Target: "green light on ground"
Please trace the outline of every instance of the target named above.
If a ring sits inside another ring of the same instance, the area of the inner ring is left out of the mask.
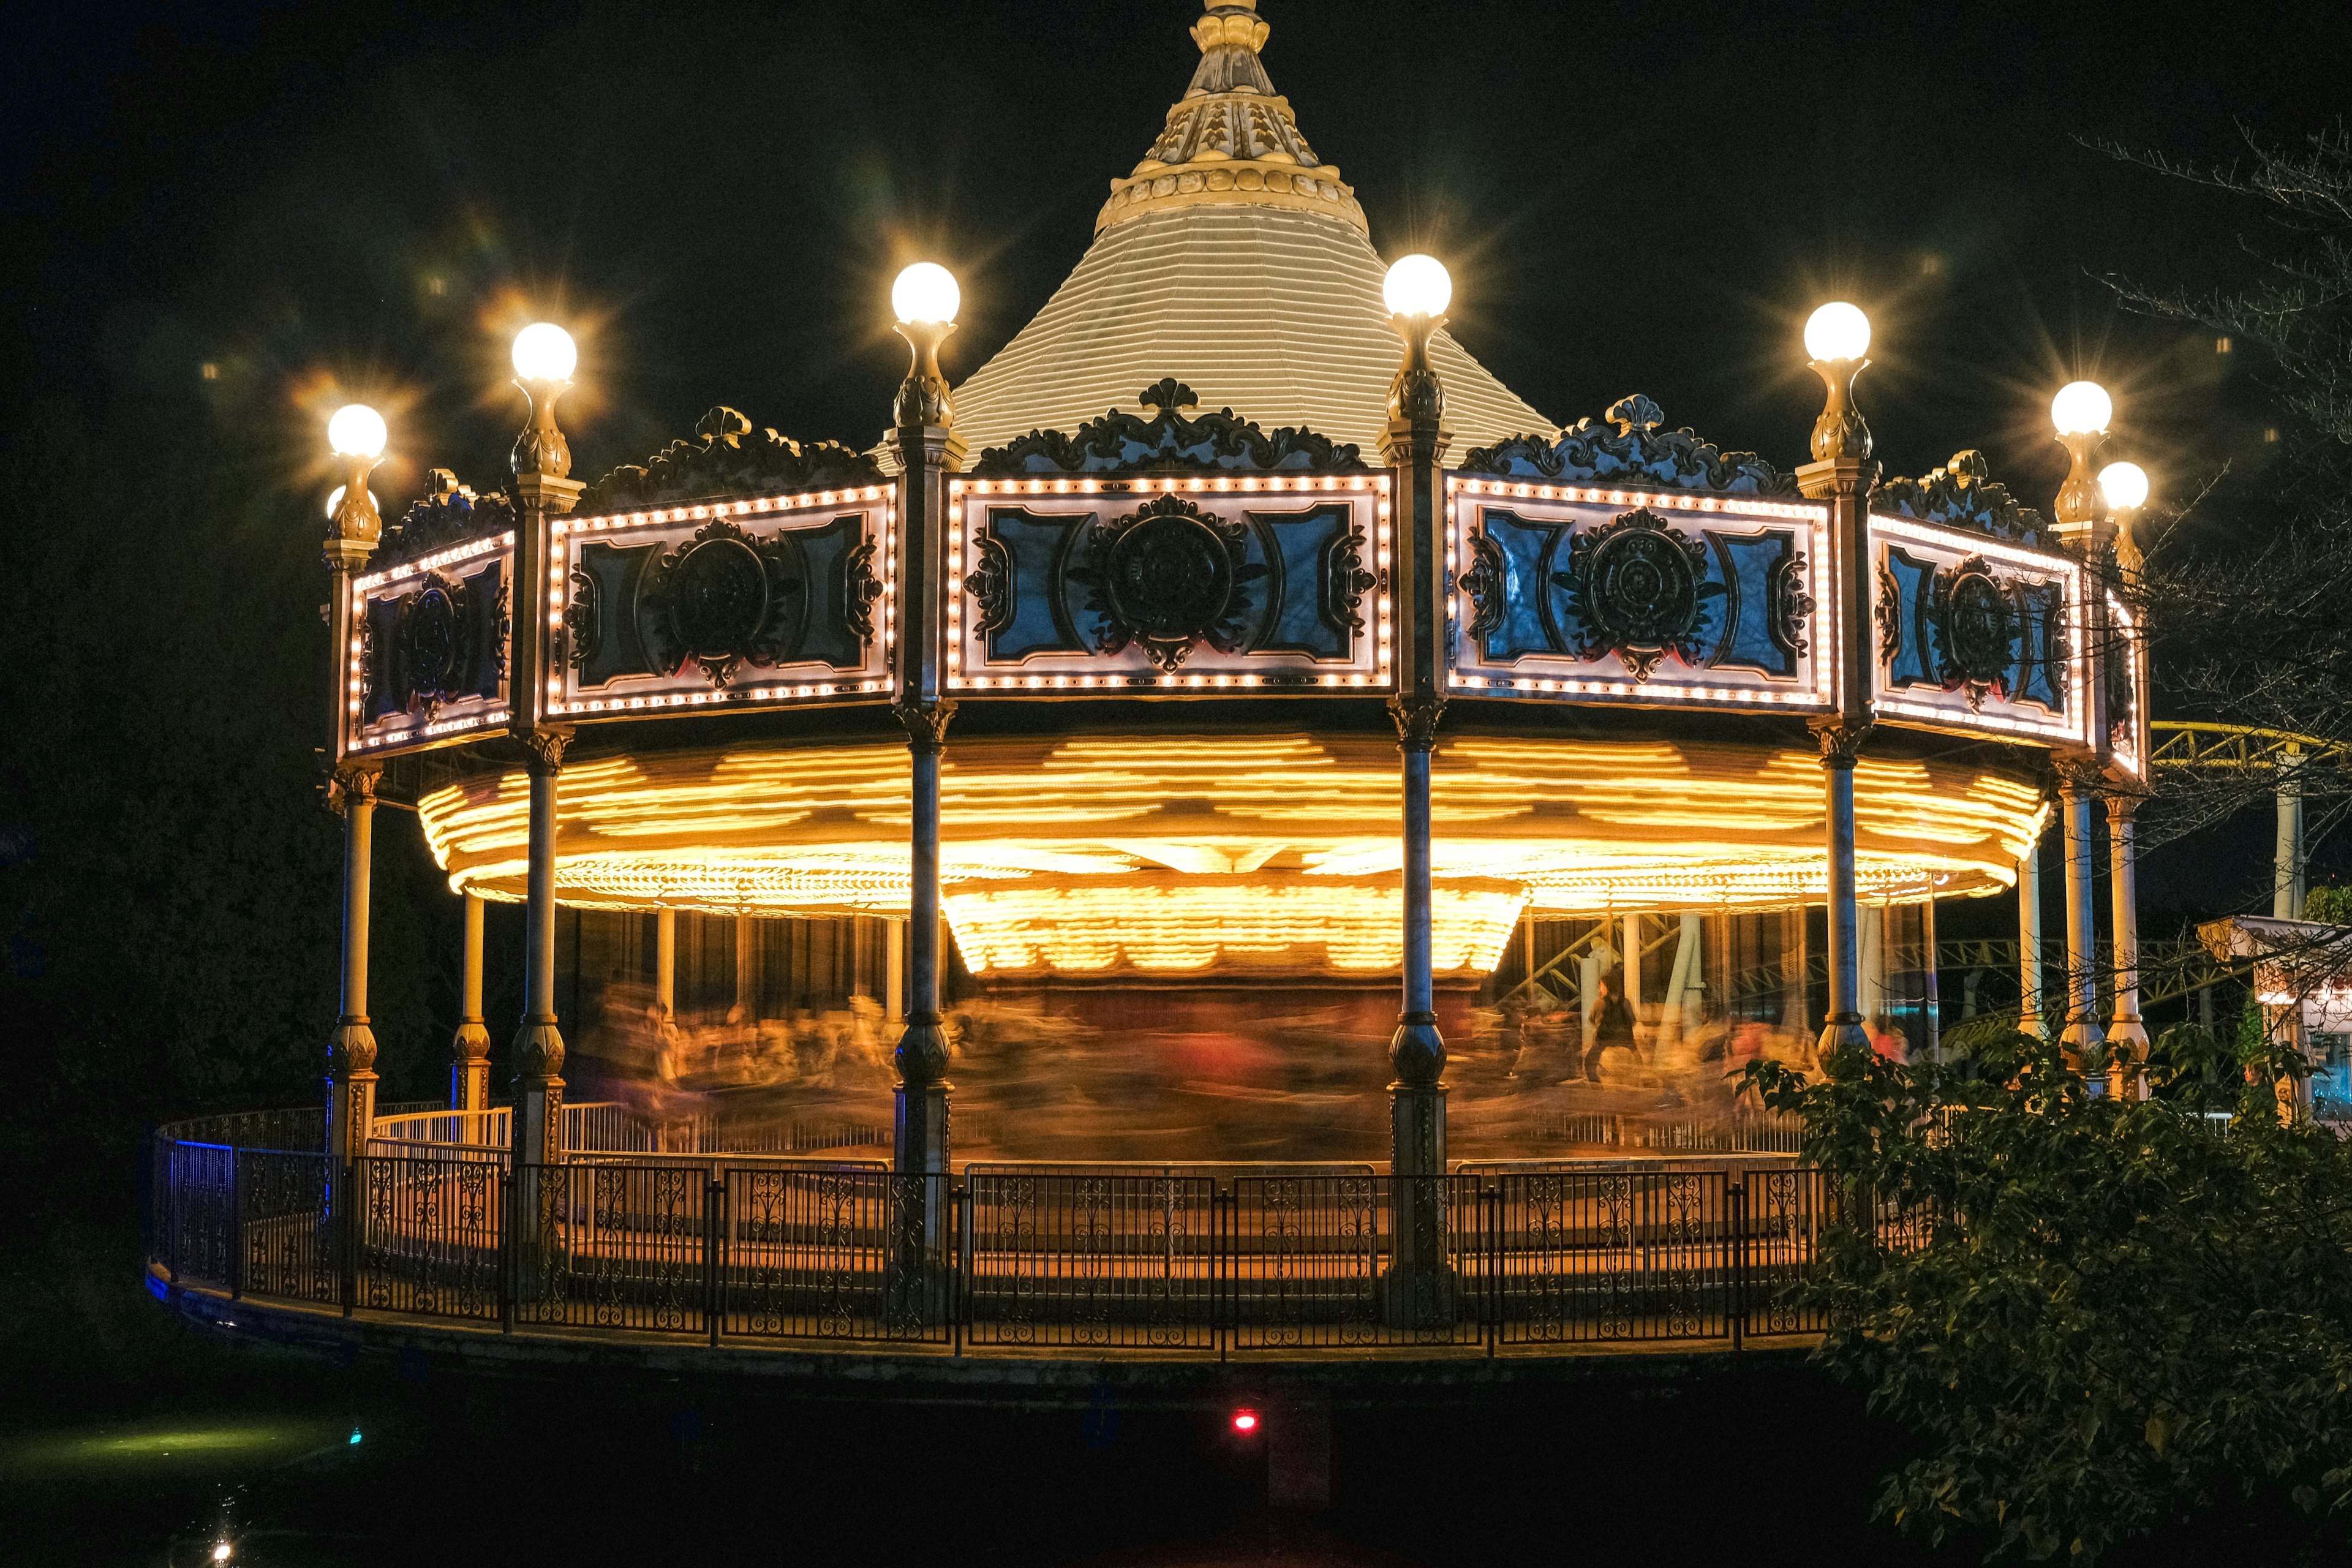
[[[311,1418],[245,1417],[198,1424],[182,1420],[139,1426],[58,1431],[26,1436],[0,1447],[0,1476],[126,1473],[153,1469],[232,1469],[284,1462],[335,1443],[346,1429]],[[349,1442],[360,1441],[359,1430],[352,1428]]]

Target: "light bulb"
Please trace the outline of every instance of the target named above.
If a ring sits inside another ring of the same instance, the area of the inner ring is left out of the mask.
[[[2107,466],[2097,475],[2100,488],[2109,508],[2117,510],[2137,510],[2146,502],[2150,488],[2148,476],[2138,465],[2126,461],[2119,461]]]
[[[1803,332],[1806,348],[1814,360],[1823,362],[1859,359],[1866,353],[1873,334],[1868,318],[1860,308],[1847,301],[1832,301],[1818,307],[1809,319]]]
[[[338,485],[330,495],[326,503],[326,514],[331,522],[337,517],[348,487]],[[370,489],[367,496],[372,506],[375,505],[376,500]]]
[[[328,436],[331,449],[337,454],[347,457],[377,458],[383,452],[387,437],[387,427],[381,415],[368,405],[354,404],[343,406],[331,416],[328,426]]]
[[[1452,290],[1450,275],[1443,264],[1429,255],[1415,253],[1401,258],[1387,269],[1383,284],[1384,301],[1393,316],[1434,316],[1442,314],[1450,304]]]
[[[2056,430],[2062,435],[2084,435],[2103,433],[2107,428],[2113,411],[2111,397],[2103,387],[2091,381],[2075,381],[2062,387],[2053,399],[2052,413]]]
[[[577,363],[576,345],[569,333],[560,326],[545,321],[526,326],[514,339],[510,359],[519,376],[527,382],[556,382],[568,380]]]
[[[954,277],[942,266],[929,261],[911,264],[899,273],[891,289],[891,303],[898,321],[952,323],[960,307],[960,288]]]

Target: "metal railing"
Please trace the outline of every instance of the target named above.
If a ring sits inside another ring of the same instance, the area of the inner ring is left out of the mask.
[[[1580,1347],[1659,1342],[1736,1349],[1750,1335],[1816,1332],[1822,1327],[1787,1291],[1817,1266],[1836,1196],[1820,1172],[1736,1159],[1491,1164],[1444,1176],[1397,1178],[1357,1166],[975,1166],[960,1176],[908,1176],[843,1162],[601,1157],[546,1166],[404,1153],[373,1153],[338,1168],[325,1155],[169,1137],[159,1141],[152,1264],[182,1285],[311,1307],[533,1331],[591,1331],[701,1341],[887,1345],[951,1353],[1067,1352],[1225,1359],[1361,1353],[1557,1353]],[[1930,1233],[1916,1215],[1859,1210],[1885,1246],[1918,1246]]]

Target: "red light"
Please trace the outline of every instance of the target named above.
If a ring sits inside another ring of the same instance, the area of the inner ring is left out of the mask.
[[[1259,1424],[1259,1417],[1254,1411],[1243,1410],[1235,1413],[1232,1423],[1235,1431],[1245,1435],[1253,1433]]]

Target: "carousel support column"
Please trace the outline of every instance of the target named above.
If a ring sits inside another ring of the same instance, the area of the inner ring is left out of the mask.
[[[1451,298],[1451,278],[1436,259],[1416,254],[1391,265],[1383,289],[1403,352],[1392,384],[1381,452],[1395,474],[1391,565],[1395,695],[1389,700],[1402,753],[1402,970],[1400,1022],[1391,1041],[1391,1194],[1395,1244],[1387,1294],[1391,1321],[1418,1328],[1451,1319],[1452,1296],[1446,1261],[1446,1051],[1434,1010],[1432,932],[1431,759],[1446,704],[1450,597],[1447,583],[1443,460],[1451,438],[1444,426],[1444,392],[1427,351]]]
[[[1806,910],[1801,906],[1780,911],[1780,954],[1782,991],[1781,1026],[1790,1032],[1801,1034],[1809,1030],[1807,1001],[1808,996]]]
[[[656,927],[655,1003],[665,1026],[675,1019],[676,1003],[677,910],[666,907],[656,910]]]
[[[2067,925],[2065,1023],[2060,1040],[2076,1066],[2084,1066],[2104,1042],[2105,1034],[2096,1015],[2096,927],[2095,900],[2095,855],[2093,808],[2102,781],[2095,765],[2070,762],[2060,766],[2060,798],[2064,837],[2065,900]]]
[[[321,551],[331,579],[328,612],[330,659],[322,755],[328,765],[327,805],[343,816],[345,826],[341,1016],[329,1050],[326,1151],[334,1167],[346,1167],[363,1154],[373,1118],[377,1046],[369,1022],[367,995],[373,810],[379,771],[346,761],[362,706],[356,674],[358,647],[354,577],[365,565],[381,536],[381,520],[367,481],[383,449],[383,421],[364,405],[350,405],[330,421],[328,436],[348,475]]]
[[[747,1031],[756,1030],[761,990],[759,980],[760,959],[759,934],[754,917],[740,910],[733,921],[734,985],[734,1006],[740,1013],[739,1024]]]
[[[463,895],[463,941],[461,961],[461,1016],[452,1041],[451,1107],[455,1111],[481,1112],[488,1110],[489,1036],[483,1010],[485,905],[480,898],[470,891]],[[478,1141],[478,1133],[469,1132],[467,1141]]]
[[[2112,941],[2115,970],[2113,1010],[2105,1032],[2111,1047],[2110,1090],[2120,1099],[2143,1100],[2149,1093],[2143,1070],[2150,1041],[2139,1012],[2140,992],[2137,947],[2135,816],[2142,796],[2121,792],[2110,794],[2106,800],[2111,857]]]
[[[898,504],[893,547],[899,637],[892,695],[894,713],[908,738],[911,778],[910,881],[905,1019],[893,1058],[898,1073],[893,1162],[898,1197],[893,1250],[892,1312],[906,1321],[933,1321],[947,1307],[942,1280],[950,1215],[950,1047],[940,1013],[940,752],[956,707],[948,692],[947,624],[950,519],[949,479],[965,455],[938,351],[953,328],[961,293],[951,275],[935,264],[919,261],[902,271],[891,290],[898,331],[910,346],[910,369],[894,398],[892,428],[886,435],[898,468]]]
[[[1800,468],[1795,476],[1805,497],[1826,503],[1825,531],[1832,580],[1832,604],[1821,607],[1826,625],[1836,712],[1814,722],[1824,773],[1828,1009],[1817,1050],[1825,1068],[1870,1047],[1859,1010],[1858,935],[1853,773],[1874,720],[1875,572],[1870,552],[1868,500],[1877,475],[1871,434],[1853,397],[1853,383],[1869,362],[1863,357],[1871,338],[1866,318],[1853,305],[1837,301],[1817,310],[1806,327],[1806,344],[1826,392],[1825,404],[1811,437],[1813,462]]]
[[[886,1020],[898,1023],[904,1016],[906,974],[906,921],[887,918],[883,922],[885,970],[884,1004]]]
[[[2040,1036],[2042,1008],[2042,920],[2038,839],[2028,846],[2017,863],[2020,979],[2021,994],[2020,1032],[2029,1036]]]
[[[2273,919],[2303,920],[2305,897],[2306,868],[2303,790],[2299,772],[2304,758],[2300,745],[2289,743],[2278,760],[2276,776],[2276,829],[2274,860]]]
[[[1939,961],[1937,924],[1936,901],[1931,889],[1930,895],[1921,907],[1923,959],[1922,965],[1922,1002],[1925,1023],[1925,1040],[1927,1058],[1940,1064],[1943,1058],[1941,1041]]]
[[[564,1045],[555,1008],[556,846],[559,778],[570,732],[551,728],[527,736],[530,800],[527,897],[527,946],[523,1019],[514,1041],[513,1154],[516,1165],[552,1165],[562,1163]]]
[[[378,775],[375,770],[347,766],[337,769],[331,783],[331,797],[345,818],[342,929],[341,1012],[329,1056],[327,1139],[330,1156],[336,1166],[348,1167],[364,1155],[373,1117],[377,1076],[373,1068],[378,1052],[367,1013],[372,863],[372,822]]]

